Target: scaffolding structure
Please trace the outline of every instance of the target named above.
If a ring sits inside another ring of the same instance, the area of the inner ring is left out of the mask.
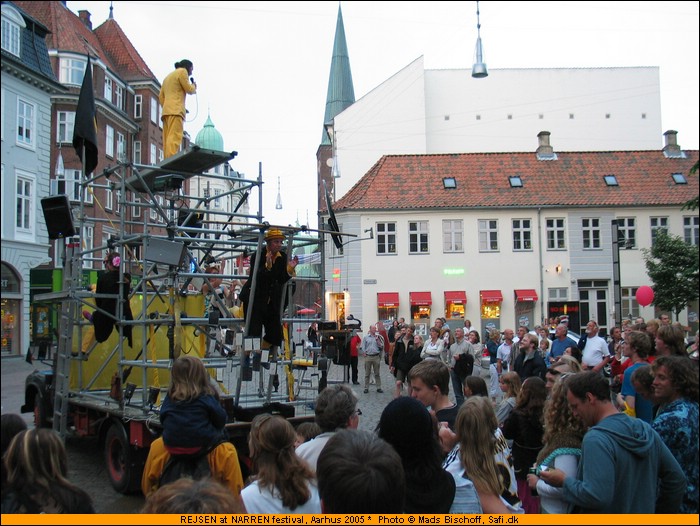
[[[193,353],[203,359],[232,422],[247,421],[257,412],[275,410],[286,416],[312,416],[311,404],[318,391],[311,378],[319,376],[314,358],[294,342],[295,326],[310,322],[308,317],[296,315],[292,286],[307,281],[322,291],[323,272],[308,276],[297,276],[288,282],[282,307],[285,342],[275,357],[262,350],[260,338],[248,337],[249,329],[239,305],[213,293],[211,301],[219,308],[205,312],[201,284],[211,288],[214,279],[236,285],[249,278],[254,292],[256,271],[246,272],[244,261],[254,252],[258,266],[266,232],[270,227],[282,230],[287,238],[286,252],[290,258],[296,250],[319,244],[322,231],[311,232],[307,227],[274,226],[262,221],[262,172],[256,179],[214,175],[206,171],[232,160],[237,153],[208,150],[196,147],[169,158],[156,166],[120,163],[83,182],[82,198],[77,211],[78,232],[83,233],[85,224],[111,220],[86,216],[85,195],[102,184],[118,191],[118,233],[101,244],[86,248],[75,238],[64,240],[63,291],[37,296],[38,300],[61,302],[54,384],[53,428],[65,437],[70,424],[67,414],[71,406],[75,426],[75,407],[84,407],[86,415],[97,410],[125,421],[145,422],[148,428],[159,427],[158,410],[167,389],[172,361],[183,353]],[[120,281],[131,280],[129,297],[99,294],[87,290],[81,281],[83,263],[97,259],[108,249],[121,254]],[[239,201],[232,211],[211,208],[212,196],[184,195],[185,181],[195,177],[224,178],[235,185],[228,193]],[[111,337],[100,345],[89,340],[90,322],[83,318],[84,309],[94,308],[95,297],[108,297],[117,301],[116,325]],[[240,209],[255,188],[259,194],[258,215],[248,215]],[[125,320],[123,301],[129,301],[134,320]],[[141,221],[127,218],[127,206],[140,212]],[[205,263],[221,263],[216,273],[205,272]],[[123,333],[129,325],[133,336],[131,345]]]

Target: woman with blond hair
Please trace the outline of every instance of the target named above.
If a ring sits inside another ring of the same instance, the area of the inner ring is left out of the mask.
[[[496,415],[499,425],[504,422],[516,404],[517,397],[519,396],[521,390],[522,384],[519,374],[513,371],[509,371],[501,375],[499,379],[499,386],[502,392],[504,393],[502,402],[499,405],[496,411]]]
[[[543,449],[539,452],[535,465],[535,473],[528,474],[527,478],[528,486],[540,496],[541,513],[567,513],[569,506],[563,495],[563,489],[551,486],[539,477],[540,470],[548,468],[556,468],[562,470],[568,476],[576,478],[581,451],[581,443],[587,428],[581,419],[574,416],[566,396],[567,391],[566,382],[571,373],[564,373],[558,379],[552,389],[551,396],[545,408],[544,422]]]
[[[258,414],[252,421],[248,444],[255,474],[252,478],[252,482],[242,490],[241,497],[248,513],[284,513],[321,514],[320,500],[314,474],[308,464],[297,455],[295,450],[296,432],[291,423],[280,415]]]
[[[440,433],[444,443],[448,443],[456,439],[456,444],[446,457],[443,467],[457,479],[461,477],[468,479],[474,484],[484,513],[498,514],[523,512],[517,493],[517,488],[514,470],[510,460],[510,450],[503,435],[499,429],[494,410],[489,398],[479,396],[469,398],[460,406],[455,426],[456,434],[451,434],[447,428],[441,428]]]

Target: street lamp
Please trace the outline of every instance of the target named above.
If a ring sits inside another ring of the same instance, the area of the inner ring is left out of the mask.
[[[480,34],[479,2],[477,0],[477,38],[475,54],[476,55],[476,59],[472,69],[472,78],[484,78],[488,76],[487,66],[483,61],[483,52],[481,39]]]

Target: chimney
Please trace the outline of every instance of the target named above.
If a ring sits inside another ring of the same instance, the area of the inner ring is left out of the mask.
[[[537,136],[539,145],[536,151],[536,155],[538,159],[543,160],[556,160],[557,156],[554,152],[553,148],[550,144],[550,137],[551,133],[547,131],[541,131]]]
[[[680,147],[677,143],[677,131],[673,130],[669,130],[664,133],[665,139],[665,145],[662,150],[665,156],[670,158],[679,157],[685,157]]]
[[[88,29],[92,31],[91,15],[89,11],[85,10],[79,10],[78,13],[80,19]]]

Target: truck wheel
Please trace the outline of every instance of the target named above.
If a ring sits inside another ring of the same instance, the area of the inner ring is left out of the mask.
[[[144,464],[144,455],[129,444],[127,433],[122,423],[113,423],[106,433],[104,449],[108,475],[113,488],[117,491],[124,494],[140,490],[142,473]]]

